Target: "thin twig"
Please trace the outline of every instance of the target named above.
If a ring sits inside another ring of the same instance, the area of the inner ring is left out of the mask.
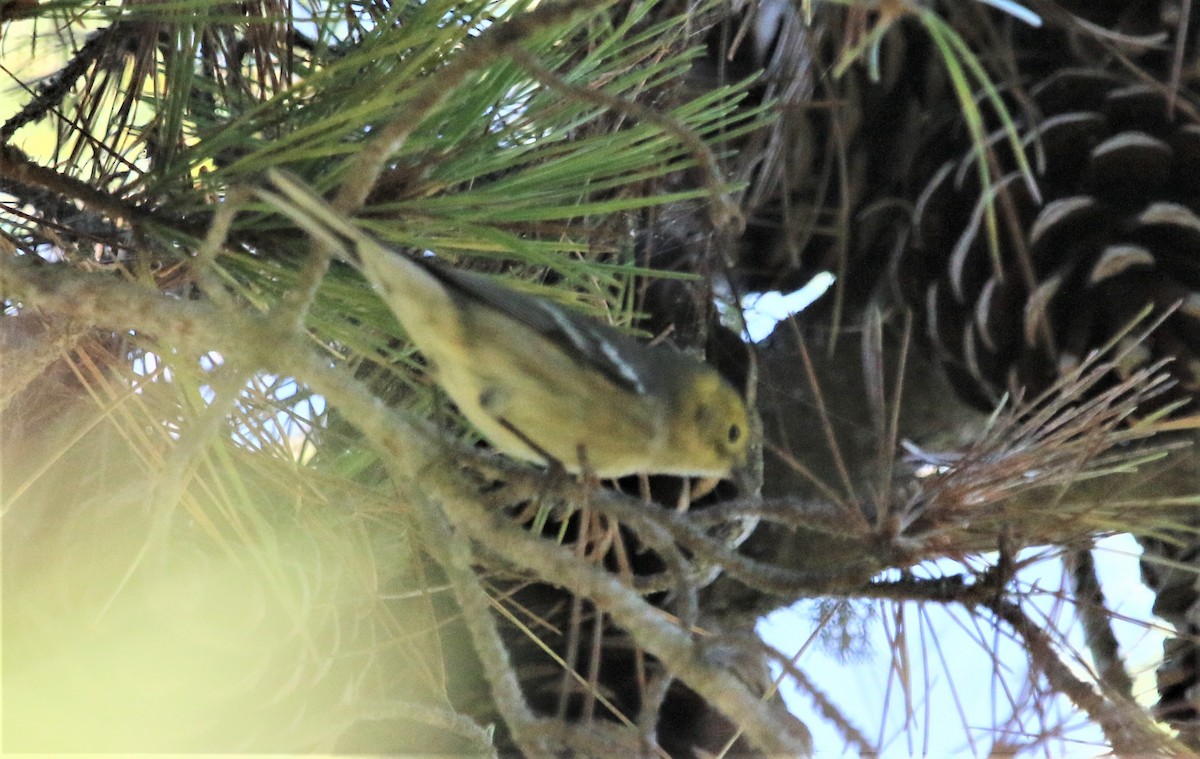
[[[132,223],[146,223],[155,221],[155,215],[149,211],[127,203],[82,181],[37,164],[18,149],[10,145],[0,145],[0,177],[31,187],[38,187],[75,200],[110,217],[123,219]]]
[[[1076,612],[1083,624],[1085,632],[1085,644],[1091,652],[1099,670],[1099,678],[1108,690],[1129,703],[1134,705],[1133,683],[1122,661],[1118,642],[1111,625],[1113,616],[1107,605],[1097,572],[1090,542],[1086,547],[1079,548],[1067,554],[1065,558],[1074,589]]]
[[[1047,632],[1027,616],[1017,604],[1006,600],[997,600],[984,605],[1016,631],[1024,641],[1032,664],[1040,670],[1053,690],[1066,696],[1077,707],[1083,711],[1101,728],[1116,754],[1120,756],[1141,756],[1162,752],[1174,753],[1178,746],[1156,726],[1143,711],[1132,704],[1118,705],[1099,694],[1087,683],[1079,679],[1055,652],[1054,644]]]

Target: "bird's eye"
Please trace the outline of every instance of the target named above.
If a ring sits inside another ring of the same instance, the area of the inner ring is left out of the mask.
[[[736,443],[741,437],[741,429],[739,424],[732,424],[729,429],[727,435],[729,443]]]

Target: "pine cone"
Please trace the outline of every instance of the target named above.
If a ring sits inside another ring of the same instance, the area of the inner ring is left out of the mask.
[[[1032,195],[1000,133],[994,134],[993,190],[981,193],[978,167],[971,151],[940,166],[918,204],[915,238],[895,262],[894,274],[902,296],[920,315],[927,339],[963,398],[989,409],[1005,391],[1021,391],[1029,398],[1050,387],[1094,350],[1114,341],[1146,307],[1166,320],[1138,346],[1129,335],[1118,340],[1127,350],[1107,387],[1140,366],[1172,358],[1167,370],[1178,383],[1162,397],[1162,403],[1181,401],[1180,412],[1195,411],[1200,383],[1200,123],[1194,97],[1182,91],[1172,108],[1163,88],[1097,68],[1060,70],[1029,90],[1029,116],[1018,122],[1037,177],[1041,200]],[[998,225],[998,258],[989,251],[984,209],[993,194]]]
[[[1157,594],[1152,613],[1174,626],[1178,634],[1163,641],[1163,659],[1156,672],[1159,701],[1155,709],[1156,715],[1180,730],[1179,739],[1192,748],[1200,746],[1200,655],[1195,642],[1200,631],[1200,606],[1195,589],[1196,573],[1194,568],[1200,555],[1200,545],[1183,534],[1174,536],[1179,540],[1164,540],[1148,537],[1140,538],[1145,553],[1142,562],[1142,580]]]
[[[1030,192],[1000,131],[989,137],[993,191],[984,194],[965,129],[943,130],[926,138],[929,182],[915,204],[917,228],[905,251],[893,259],[893,280],[903,300],[918,313],[924,336],[962,398],[989,410],[1006,390],[1032,397],[1049,388],[1092,351],[1115,341],[1127,352],[1107,381],[1090,389],[1099,394],[1138,367],[1166,359],[1175,384],[1144,413],[1177,401],[1176,414],[1194,413],[1200,403],[1200,113],[1194,50],[1185,50],[1183,67],[1174,70],[1174,40],[1180,37],[1178,6],[1170,0],[1063,1],[1056,5],[1116,34],[1105,37],[1069,18],[1046,18],[1061,25],[1047,32],[1010,24],[1011,51],[1001,58],[1016,62],[1018,81],[1035,82],[1025,97],[1008,99],[1035,171],[1040,198]],[[1158,596],[1154,612],[1174,623],[1179,635],[1166,641],[1158,678],[1159,700],[1154,712],[1179,730],[1178,739],[1192,748],[1200,747],[1200,656],[1194,643],[1200,617],[1193,572],[1163,569],[1195,564],[1195,536],[1182,529],[1171,541],[1138,538],[1145,549],[1144,578]],[[1163,323],[1140,344],[1122,330],[1148,306],[1153,313],[1143,324],[1170,312]],[[990,196],[995,198],[998,251],[992,258],[983,211]],[[1140,48],[1130,39],[1166,31],[1167,44]],[[1192,8],[1192,37],[1200,19],[1199,6]],[[1165,85],[1179,75],[1180,86]]]

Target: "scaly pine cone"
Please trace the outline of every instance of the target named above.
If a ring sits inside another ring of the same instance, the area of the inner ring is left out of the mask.
[[[1120,36],[1096,34],[1067,17],[1046,19],[1063,24],[1056,30],[1032,30],[1013,23],[1011,56],[1023,82],[1033,81],[1025,99],[1008,99],[1036,175],[1040,201],[1030,194],[1000,133],[990,139],[1000,255],[993,261],[986,238],[978,170],[962,127],[927,137],[932,178],[916,204],[916,229],[908,248],[893,261],[893,280],[903,299],[918,312],[925,337],[961,395],[983,409],[991,409],[1004,391],[1020,391],[1030,398],[1047,389],[1093,350],[1110,342],[1148,305],[1156,316],[1178,307],[1147,339],[1136,345],[1126,336],[1127,352],[1107,386],[1136,367],[1164,359],[1176,385],[1158,399],[1155,408],[1178,401],[1177,414],[1195,413],[1200,405],[1200,113],[1194,45],[1174,64],[1175,40],[1180,39],[1179,6],[1169,0],[1086,2],[1066,0],[1056,6]],[[1192,534],[1181,530],[1172,541],[1143,539],[1145,581],[1158,595],[1154,612],[1175,624],[1180,636],[1165,641],[1156,714],[1178,729],[1181,742],[1200,748],[1200,692],[1195,635],[1200,626],[1194,571],[1183,570],[1200,552]],[[1166,32],[1158,46],[1138,47],[1131,38]],[[1200,13],[1194,6],[1187,39],[1195,40]],[[943,160],[949,146],[956,146],[955,158]]]
[[[993,141],[998,165],[992,192],[982,193],[973,152],[942,165],[918,204],[918,225],[913,242],[896,261],[895,275],[903,297],[920,315],[929,342],[961,395],[982,408],[992,408],[1003,392],[1022,391],[1027,398],[1046,390],[1093,351],[1115,339],[1147,305],[1159,316],[1179,306],[1141,345],[1130,348],[1108,386],[1136,367],[1163,359],[1174,359],[1167,369],[1177,382],[1162,402],[1182,402],[1181,411],[1195,411],[1200,385],[1200,134],[1195,98],[1182,91],[1172,111],[1163,88],[1096,68],[1067,68],[1028,90],[1036,118],[1018,124],[1032,162],[1041,150],[1045,163],[1035,170],[1042,201],[1035,200],[999,137]],[[995,194],[1000,256],[992,260],[984,220],[984,203]]]

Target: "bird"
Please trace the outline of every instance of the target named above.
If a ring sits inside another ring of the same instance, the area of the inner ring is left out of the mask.
[[[315,237],[328,243],[362,273],[431,366],[433,378],[477,431],[501,453],[516,459],[607,479],[637,474],[727,478],[746,461],[751,430],[749,409],[739,392],[711,366],[668,345],[646,345],[615,328],[542,297],[520,292],[487,275],[453,269],[432,258],[413,258],[386,247],[338,213],[296,177],[274,169],[267,176],[272,190],[260,188],[259,195]]]

